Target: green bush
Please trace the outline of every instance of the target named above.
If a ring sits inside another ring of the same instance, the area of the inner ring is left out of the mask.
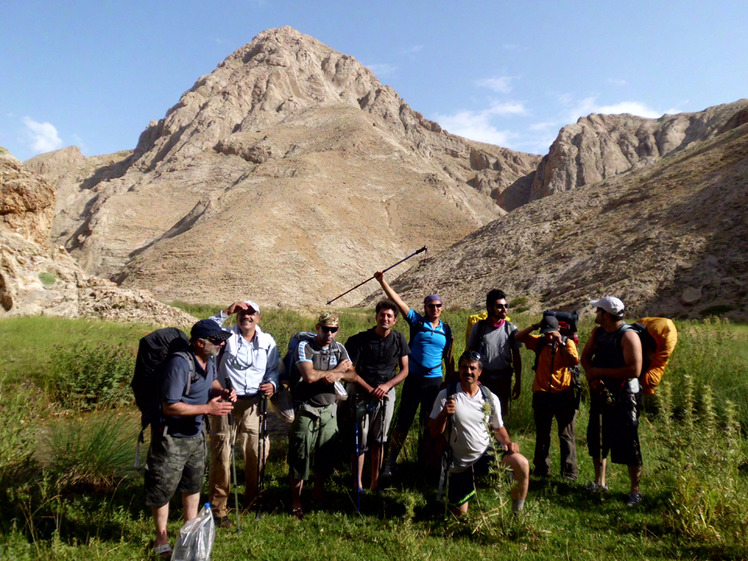
[[[86,343],[76,346],[56,347],[54,359],[50,364],[49,381],[54,400],[66,408],[71,409],[91,410],[100,407],[113,407],[132,403],[132,393],[129,386],[134,368],[135,356],[132,348],[122,343],[110,344],[91,344]]]

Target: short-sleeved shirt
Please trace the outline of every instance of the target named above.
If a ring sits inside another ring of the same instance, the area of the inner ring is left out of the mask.
[[[450,327],[440,320],[436,327],[411,308],[405,318],[410,326],[410,341],[409,376],[434,377],[442,378],[442,363],[449,348],[452,343],[452,336]]]
[[[517,327],[510,322],[505,320],[497,327],[485,320],[479,320],[472,328],[468,343],[468,348],[477,349],[484,359],[483,371],[499,371],[512,367],[512,350],[521,348],[522,344],[516,340]]]
[[[340,362],[350,359],[347,350],[341,343],[334,341],[327,347],[321,347],[315,338],[311,340],[301,340],[294,353],[294,365],[303,362],[311,362],[313,369],[321,371],[333,370]],[[323,381],[319,381],[309,384],[302,379],[293,387],[293,396],[295,404],[305,403],[314,407],[324,407],[335,403],[336,399],[333,385]]]
[[[492,404],[487,407],[483,392],[479,389],[473,397],[464,393],[459,383],[454,394],[455,404],[454,425],[450,437],[454,466],[453,471],[462,471],[478,460],[486,451],[491,443],[491,435],[486,427],[488,422],[493,429],[498,429],[503,426],[500,403],[496,395],[490,393]],[[435,419],[446,405],[448,387],[439,392],[429,417]]]
[[[209,358],[205,370],[196,359],[193,353],[189,353],[189,360],[194,361],[194,373],[191,379],[189,392],[186,396],[187,382],[190,375],[190,365],[187,358],[181,354],[176,354],[169,359],[165,368],[161,388],[161,399],[168,404],[183,402],[190,405],[204,405],[208,403],[212,384],[216,377],[216,369],[214,357]],[[205,416],[201,414],[196,416],[175,417],[163,415],[163,421],[166,425],[168,434],[174,437],[192,437],[198,435],[202,429]]]
[[[366,331],[361,332],[349,338],[346,344],[349,354],[358,374],[370,385],[375,387],[385,383],[394,378],[401,358],[410,354],[410,349],[404,336],[400,331],[391,330],[387,337],[380,337],[376,332],[374,327]]]

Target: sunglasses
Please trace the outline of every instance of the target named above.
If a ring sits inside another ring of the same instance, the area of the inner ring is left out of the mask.
[[[220,345],[224,343],[225,339],[222,338],[210,337],[205,338],[210,342],[215,345]]]
[[[494,308],[501,309],[508,309],[510,305],[506,304],[496,304],[495,303]]]
[[[333,327],[325,326],[321,326],[321,330],[325,333],[336,333],[339,329],[339,327]]]
[[[442,308],[443,305],[440,303],[430,303],[425,305],[428,308]]]

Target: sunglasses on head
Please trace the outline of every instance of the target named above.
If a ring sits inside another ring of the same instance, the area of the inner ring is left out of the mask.
[[[339,327],[335,326],[336,327],[325,326],[321,326],[321,330],[326,333],[336,333],[339,329]]]

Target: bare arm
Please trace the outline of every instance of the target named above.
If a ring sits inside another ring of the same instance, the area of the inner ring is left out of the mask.
[[[373,389],[372,394],[380,400],[386,397],[390,390],[402,382],[408,376],[408,356],[406,355],[399,358],[399,371],[396,376],[387,382]]]
[[[503,425],[502,427],[494,430],[494,434],[497,440],[503,445],[509,454],[515,453],[519,453],[519,445],[511,441],[510,437],[505,427]]]
[[[450,396],[446,401],[445,405],[439,413],[437,417],[429,419],[427,427],[431,436],[436,437],[446,431],[448,420],[451,415],[453,415],[456,409],[455,400],[453,396]]]
[[[540,328],[540,323],[536,323],[531,325],[520,331],[515,335],[516,340],[526,345],[531,338],[529,336],[532,332]]]
[[[521,380],[522,368],[521,355],[519,349],[512,349],[513,366],[515,377],[515,384],[513,389],[512,398],[513,400],[519,399],[521,391]]]
[[[379,271],[374,274],[374,277],[382,287],[388,298],[394,302],[398,307],[403,316],[407,316],[409,312],[410,308],[400,297],[388,283],[384,277],[384,273]]]
[[[339,363],[334,369],[327,371],[318,370],[314,369],[311,361],[305,361],[297,363],[297,367],[301,375],[303,381],[311,384],[319,381],[324,380],[331,384],[338,380],[342,379],[344,375],[352,366],[351,360],[345,359]]]
[[[591,362],[592,344],[593,339],[588,340],[582,355],[582,364],[585,370],[588,381],[594,381],[604,376],[605,377],[623,380],[633,378],[638,378],[642,365],[642,355],[641,344],[638,335],[632,331],[627,331],[623,336],[621,342],[624,358],[624,366],[617,368],[600,368],[592,366]]]

